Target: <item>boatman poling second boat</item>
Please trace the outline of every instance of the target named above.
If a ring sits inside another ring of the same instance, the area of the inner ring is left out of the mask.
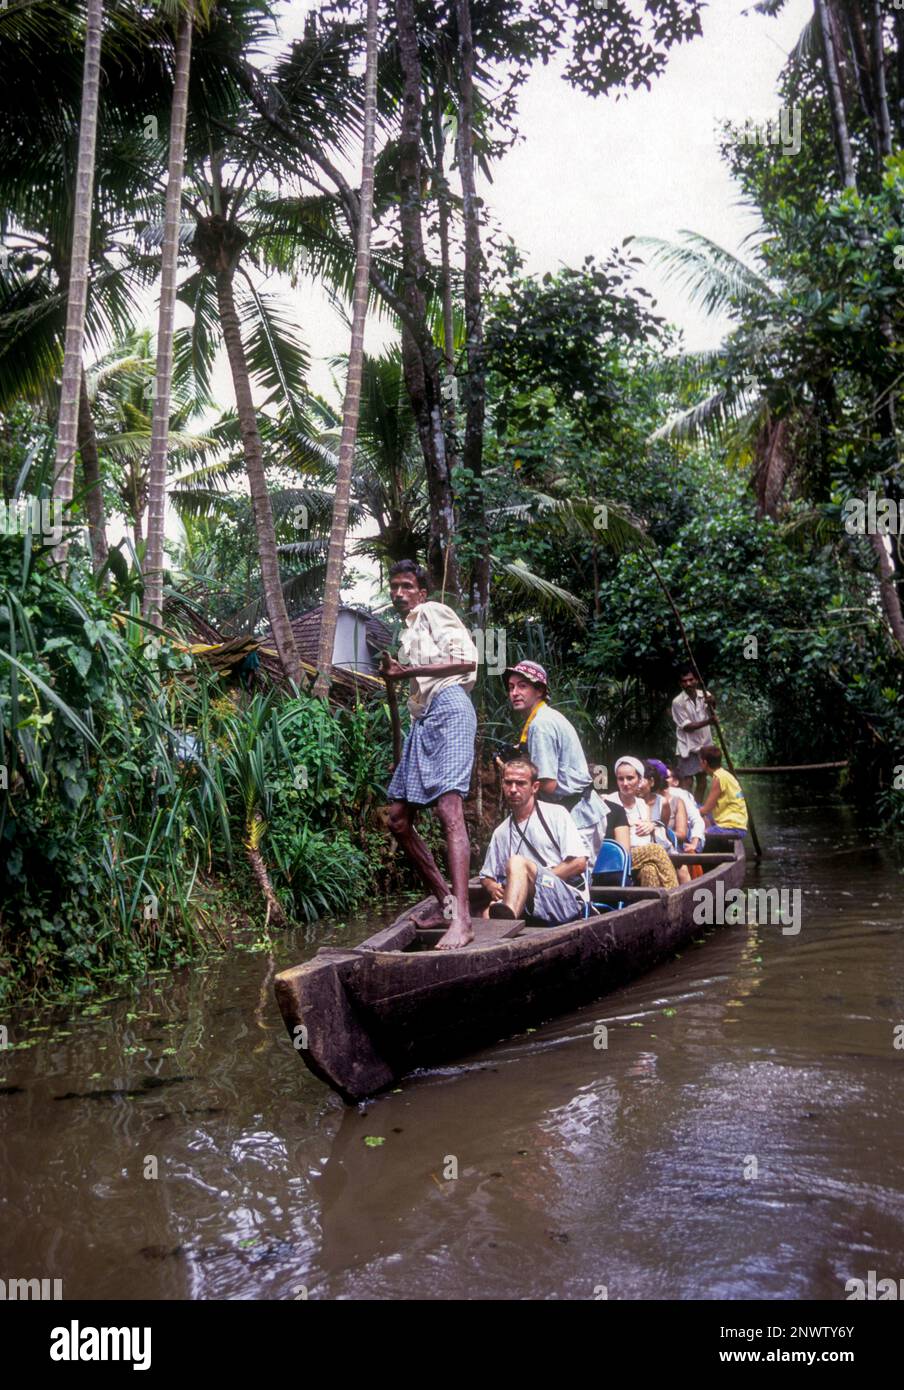
[[[438,950],[457,949],[473,940],[468,892],[470,849],[462,802],[469,791],[474,757],[476,715],[468,693],[476,683],[477,649],[466,627],[448,605],[428,600],[428,572],[409,559],[395,563],[388,572],[392,605],[404,621],[398,660],[385,663],[382,674],[389,680],[411,679],[411,694],[408,703],[412,723],[389,788],[389,828],[439,905],[436,917],[419,923],[422,927],[448,924],[448,929],[437,945]],[[428,806],[434,808],[443,830],[451,881],[451,892],[429,849],[415,829],[417,813]]]

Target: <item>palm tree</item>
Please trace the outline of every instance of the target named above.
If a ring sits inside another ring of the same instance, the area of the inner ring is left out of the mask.
[[[484,429],[486,397],[482,286],[482,259],[479,202],[476,189],[474,147],[475,53],[469,0],[457,0],[460,68],[459,79],[459,119],[457,148],[462,190],[465,262],[463,283],[466,319],[467,371],[465,382],[465,431],[462,461],[466,474],[471,480],[468,528],[476,553],[469,584],[469,608],[475,628],[484,629],[488,610],[491,566],[489,534],[482,491]]]
[[[161,283],[157,343],[157,362],[149,472],[148,524],[143,615],[155,623],[160,621],[162,603],[162,578],[166,500],[166,463],[171,381],[173,366],[173,341],[177,275],[181,228],[181,204],[195,0],[185,0],[178,25],[174,90],[171,114],[168,177],[165,208],[165,223],[161,262]]]
[[[431,534],[427,559],[433,585],[457,597],[460,593],[460,573],[454,541],[456,521],[446,436],[443,425],[440,357],[427,328],[426,300],[423,287],[428,268],[424,242],[422,207],[422,115],[421,66],[414,0],[395,0],[398,57],[402,73],[401,127],[398,142],[399,210],[403,263],[403,294],[407,315],[402,324],[402,351],[406,382],[415,415],[425,462],[431,505]]]
[[[267,486],[264,453],[251,384],[251,375],[235,293],[235,278],[239,272],[250,293],[260,332],[256,345],[276,373],[278,385],[290,406],[298,402],[306,359],[292,332],[280,333],[246,269],[239,264],[251,238],[238,221],[247,190],[249,169],[237,174],[234,183],[224,183],[221,154],[210,160],[209,208],[196,207],[196,227],[192,247],[202,274],[186,287],[194,300],[196,316],[210,311],[208,292],[211,286],[215,295],[216,313],[230,367],[251,497],[262,582],[271,627],[281,664],[289,681],[301,685],[301,666],[282,590],[271,501]]]
[[[360,406],[364,350],[363,341],[369,293],[370,267],[370,243],[374,182],[378,0],[367,0],[364,140],[352,330],[336,486],[317,663],[318,671],[313,693],[324,699],[328,690],[339,605],[347,529],[351,480]]]
[[[361,399],[351,493],[366,518],[376,524],[377,534],[359,537],[351,548],[351,554],[371,556],[382,565],[426,553],[429,534],[429,510],[423,467],[414,418],[405,386],[399,348],[395,345],[378,356],[364,354]],[[308,468],[323,486],[333,485],[337,473],[342,418],[327,401],[315,396],[308,406],[317,429],[309,443],[315,454]]]
[[[100,63],[103,17],[103,0],[88,0],[86,19],[84,70],[72,243],[69,265],[67,315],[53,493],[66,509],[72,500],[75,456],[78,433],[79,400],[82,387],[82,357],[88,282],[95,153],[100,80]],[[55,552],[58,559],[65,560],[67,547],[62,543]]]
[[[767,280],[721,247],[696,234],[684,232],[685,244],[676,246],[654,238],[636,238],[639,243],[653,248],[654,256],[685,283],[692,297],[710,313],[728,311],[740,324],[720,351],[687,358],[706,374],[718,364],[722,383],[702,400],[673,418],[653,434],[652,439],[693,440],[707,436],[729,446],[736,457],[750,459],[754,484],[761,512],[774,517],[798,463],[791,440],[811,429],[818,409],[837,407],[837,397],[831,374],[831,363],[805,357],[794,342],[786,342],[786,331],[777,313],[778,294]],[[875,557],[880,599],[890,633],[904,647],[904,614],[896,585],[900,578],[881,534],[868,537]],[[770,374],[778,384],[769,392],[756,386],[757,377]],[[801,370],[792,377],[781,363],[800,358]],[[801,479],[811,496],[818,488],[818,479]],[[780,396],[778,407],[769,397]]]
[[[136,549],[144,546],[144,520],[149,489],[149,459],[152,437],[152,422],[149,401],[154,391],[156,357],[151,329],[138,330],[115,342],[109,352],[86,371],[85,392],[98,457],[103,463],[104,478],[120,509],[131,526]],[[169,457],[180,464],[198,465],[221,447],[223,426],[221,421],[198,433],[191,425],[204,403],[199,403],[183,366],[173,381],[167,448]]]

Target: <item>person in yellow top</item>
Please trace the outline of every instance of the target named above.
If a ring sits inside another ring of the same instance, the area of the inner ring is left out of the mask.
[[[722,767],[722,752],[712,744],[698,750],[703,770],[712,779],[709,792],[700,809],[706,823],[707,836],[726,834],[733,838],[746,836],[748,826],[748,814],[744,793],[734,775]]]

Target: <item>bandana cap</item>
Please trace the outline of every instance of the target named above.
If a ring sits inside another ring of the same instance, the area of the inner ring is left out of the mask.
[[[546,671],[541,665],[529,660],[523,660],[514,666],[506,668],[502,674],[502,678],[507,688],[509,676],[516,673],[524,676],[527,680],[536,685],[543,685],[548,691],[549,683]]]
[[[629,765],[638,775],[642,779],[645,775],[645,771],[643,763],[639,760],[631,756],[623,756],[617,760],[614,767],[614,771],[616,775],[619,767],[624,764]]]

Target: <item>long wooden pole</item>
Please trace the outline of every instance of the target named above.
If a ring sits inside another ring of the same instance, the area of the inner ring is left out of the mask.
[[[394,764],[393,771],[401,759],[402,745],[402,735],[398,704],[396,683],[384,675],[392,731]],[[380,662],[384,672],[389,659],[388,653],[384,652]]]
[[[707,688],[695,659],[679,610],[655,563],[647,556],[652,570],[667,600],[676,620],[688,657],[689,662],[699,683],[701,690],[705,694]],[[716,714],[712,712],[711,723],[715,727],[729,771],[736,776],[735,768],[731,758],[724,732]],[[758,860],[763,857],[751,807],[747,806],[750,833],[755,852],[755,856]]]
[[[848,760],[834,761],[810,764],[754,766],[740,767],[737,772],[747,774],[782,773],[794,771],[837,770],[848,766]]]

